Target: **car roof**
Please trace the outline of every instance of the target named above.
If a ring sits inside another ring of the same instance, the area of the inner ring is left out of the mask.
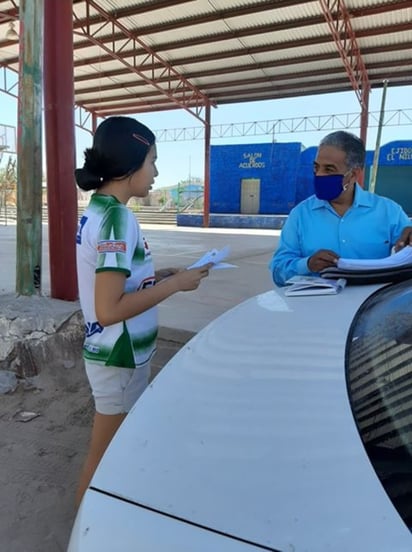
[[[217,318],[196,336],[170,361],[137,402],[109,448],[92,481],[93,487],[155,510],[276,550],[308,550],[341,552],[349,550],[406,551],[411,549],[411,536],[383,489],[366,454],[354,422],[347,393],[344,362],[346,340],[352,320],[359,307],[380,286],[352,286],[333,296],[285,297],[283,290],[277,289],[254,297]]]

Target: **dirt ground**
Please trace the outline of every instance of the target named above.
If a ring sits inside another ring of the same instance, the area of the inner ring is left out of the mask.
[[[79,472],[86,454],[93,412],[93,404],[81,359],[76,365],[63,367],[50,365],[31,381],[21,381],[13,393],[0,396],[0,481],[1,489],[0,512],[0,550],[6,552],[55,552],[66,551],[71,528],[75,515],[74,498]],[[159,339],[158,350],[152,365],[152,375],[156,374],[167,361],[183,344],[175,341]],[[26,413],[32,413],[38,415],[27,421],[31,416]]]

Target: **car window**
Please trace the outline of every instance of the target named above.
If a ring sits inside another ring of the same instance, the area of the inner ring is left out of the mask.
[[[361,306],[353,321],[348,337],[345,362],[348,391],[354,417],[367,453],[382,484],[397,510],[409,528],[412,528],[412,279],[404,282],[388,286],[377,291]]]

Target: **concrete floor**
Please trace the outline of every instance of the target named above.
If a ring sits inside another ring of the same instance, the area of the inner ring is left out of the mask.
[[[193,228],[159,225],[141,225],[152,252],[156,268],[171,266],[180,267],[188,266],[212,248],[220,249],[228,244],[232,250],[228,260],[238,268],[223,270],[212,270],[208,279],[204,280],[198,290],[174,295],[160,305],[160,325],[169,328],[180,329],[192,332],[197,332],[217,316],[245,299],[270,289],[273,285],[267,266],[277,244],[279,234],[279,230],[235,229],[213,229]],[[0,294],[15,292],[16,258],[16,225],[0,226]],[[43,242],[42,293],[47,296],[50,292],[48,253],[48,225],[43,225]]]

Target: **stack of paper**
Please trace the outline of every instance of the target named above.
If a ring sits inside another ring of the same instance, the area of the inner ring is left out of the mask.
[[[342,278],[336,280],[332,279],[327,279],[319,277],[309,276],[295,276],[286,281],[287,286],[285,289],[285,296],[296,296],[319,295],[333,295],[339,293],[346,286],[346,280]]]
[[[410,264],[412,264],[412,246],[407,246],[396,253],[384,258],[378,259],[356,259],[340,258],[336,266],[340,269],[349,270],[372,269],[377,269],[393,267],[398,267]]]
[[[320,274],[322,278],[330,279],[337,278],[345,278],[348,284],[370,284],[394,282],[402,281],[412,278],[412,246],[406,246],[398,252],[385,258],[377,259],[356,259],[340,258],[336,267],[332,267],[322,270]]]

